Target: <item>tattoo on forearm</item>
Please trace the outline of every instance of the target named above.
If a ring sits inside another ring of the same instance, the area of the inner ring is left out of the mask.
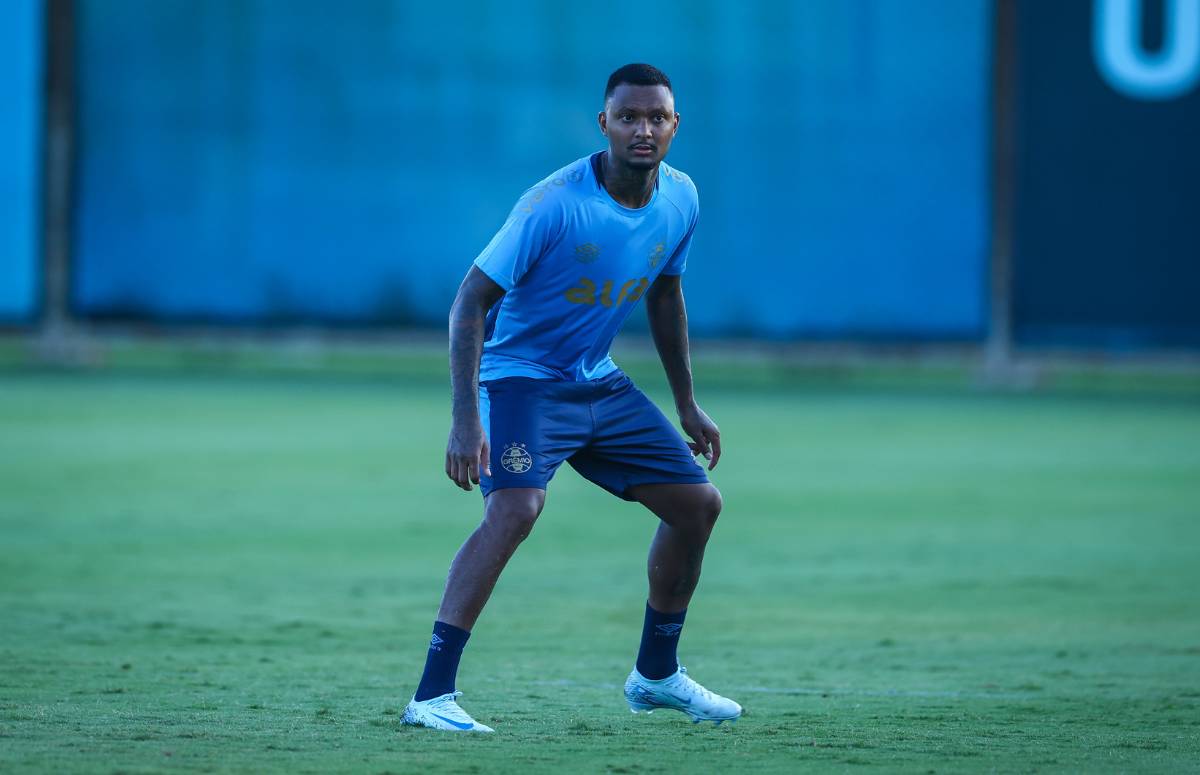
[[[468,419],[478,415],[478,384],[480,363],[483,347],[485,324],[488,311],[505,294],[503,289],[475,267],[471,268],[460,287],[449,315],[449,355],[454,419]]]
[[[477,411],[477,398],[479,367],[482,350],[485,314],[477,304],[464,303],[458,299],[450,312],[449,351],[453,408],[456,418],[466,412],[468,417],[472,411]]]

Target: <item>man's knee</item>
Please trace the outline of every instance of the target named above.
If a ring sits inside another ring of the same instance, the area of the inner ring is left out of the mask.
[[[513,544],[518,544],[526,538],[532,530],[544,504],[544,491],[528,489],[508,489],[493,492],[487,499],[484,520],[490,527]]]
[[[695,485],[688,485],[684,495],[673,502],[667,511],[659,512],[660,519],[673,527],[694,531],[711,532],[722,510],[723,502],[722,497],[718,489],[710,483]]]
[[[723,508],[723,499],[720,492],[714,485],[708,484],[699,499],[697,510],[704,524],[711,530],[715,524]]]

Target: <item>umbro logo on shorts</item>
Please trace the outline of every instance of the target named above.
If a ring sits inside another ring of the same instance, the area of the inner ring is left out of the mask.
[[[656,625],[656,629],[658,630],[660,635],[669,636],[674,636],[678,635],[682,628],[683,624],[673,623]]]
[[[515,443],[506,446],[504,451],[501,456],[501,466],[510,473],[519,474],[527,472],[532,466],[532,457],[523,444],[519,443]]]

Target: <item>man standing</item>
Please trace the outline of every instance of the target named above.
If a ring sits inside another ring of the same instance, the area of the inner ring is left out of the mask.
[[[693,457],[700,453],[715,467],[721,454],[719,429],[694,401],[681,279],[698,215],[698,196],[691,179],[663,162],[679,126],[670,79],[652,65],[632,64],[616,70],[608,80],[599,125],[609,149],[571,163],[527,191],[464,278],[450,313],[450,358],[454,409],[445,462],[446,475],[466,491],[480,483],[485,505],[483,521],[457,553],[450,570],[420,684],[403,717],[403,723],[452,731],[493,731],[474,720],[456,703],[455,676],[463,647],[504,566],[541,513],[549,480],[564,460],[586,478],[619,497],[641,503],[661,520],[648,559],[649,592],[639,654],[623,693],[634,713],[667,707],[716,724],[741,716],[741,706],[698,685],[676,661],[676,648],[689,601],[698,582],[705,546],[722,506],[721,496]],[[608,348],[623,322],[643,296],[653,337],[689,443],[612,362]]]

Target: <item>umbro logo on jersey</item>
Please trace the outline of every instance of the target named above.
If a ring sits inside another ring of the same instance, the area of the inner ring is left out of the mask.
[[[575,247],[575,259],[581,263],[588,264],[592,263],[598,259],[602,249],[594,243],[583,243]]]
[[[656,629],[660,632],[658,633],[665,636],[676,636],[681,630],[683,625],[676,623],[664,624],[656,625]]]

